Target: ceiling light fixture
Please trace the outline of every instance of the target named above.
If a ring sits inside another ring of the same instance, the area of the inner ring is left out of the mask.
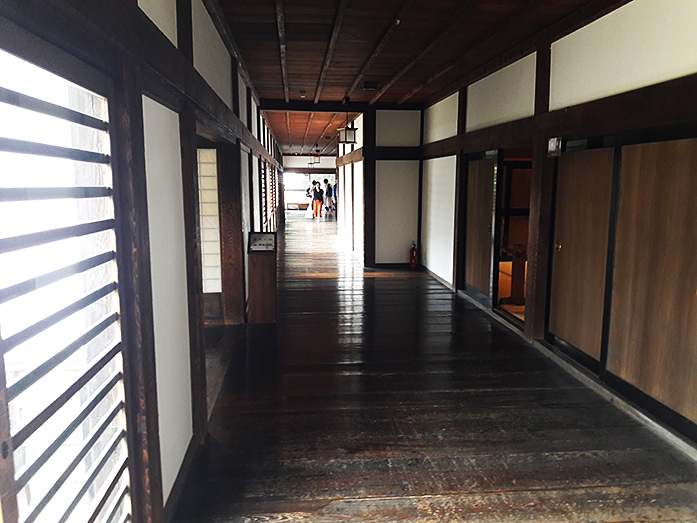
[[[313,157],[313,163],[315,164],[319,164],[321,161],[320,150],[317,143],[316,145],[315,143],[315,153]]]

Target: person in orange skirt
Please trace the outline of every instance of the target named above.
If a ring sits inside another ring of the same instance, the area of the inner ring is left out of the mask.
[[[322,208],[324,196],[324,192],[321,188],[321,184],[315,180],[312,191],[313,200],[312,202],[313,206],[314,218],[321,219]]]

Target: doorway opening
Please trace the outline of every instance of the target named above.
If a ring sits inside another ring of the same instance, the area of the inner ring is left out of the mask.
[[[502,150],[497,180],[496,230],[497,234],[494,266],[496,278],[495,308],[510,320],[522,327],[525,317],[525,306],[528,242],[528,232],[530,205],[530,194],[532,170],[532,147]]]

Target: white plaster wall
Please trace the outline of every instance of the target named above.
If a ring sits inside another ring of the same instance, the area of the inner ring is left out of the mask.
[[[448,283],[453,284],[453,268],[455,208],[456,168],[456,156],[425,160],[423,167],[422,220],[422,246],[421,261],[423,265]]]
[[[177,29],[176,2],[169,0],[138,0],[138,5],[142,11],[146,14],[174,45],[177,46]]]
[[[308,169],[308,172],[312,172],[312,168],[308,168],[308,162],[312,160],[312,156],[298,156],[288,155],[283,157],[283,164],[285,168],[294,168]],[[319,164],[315,164],[315,167],[322,168],[336,168],[336,157],[332,156],[322,156]]]
[[[409,261],[408,251],[411,246],[412,241],[417,241],[418,227],[419,165],[419,160],[407,161],[376,161],[376,244],[375,249],[376,263],[405,263]]]
[[[243,124],[247,125],[247,87],[242,77],[238,74],[239,103],[240,104],[239,111],[239,117]]]
[[[354,125],[357,129],[356,136],[356,141],[355,148],[357,149],[363,147],[364,143],[364,118],[362,113],[354,121]]]
[[[534,115],[536,62],[536,53],[533,53],[469,86],[467,90],[467,104],[466,127],[467,132],[527,117]]]
[[[390,146],[419,147],[421,138],[421,111],[378,110],[376,113],[376,146]]]
[[[447,98],[426,109],[424,116],[424,143],[430,143],[457,135],[458,105],[458,92]]]
[[[613,95],[697,72],[697,0],[635,0],[552,44],[550,109],[557,109]]]
[[[194,65],[197,70],[226,104],[232,109],[232,71],[231,58],[204,5],[202,0],[192,0],[192,7]]]
[[[353,195],[352,191],[353,179],[350,166],[346,166],[344,169],[344,180],[343,195],[344,203],[343,208],[344,218],[342,235],[345,243],[344,248],[348,251],[352,251],[353,231]]]
[[[164,500],[168,497],[193,434],[188,319],[188,308],[180,140],[178,114],[143,96],[143,109],[148,213],[151,267],[155,353],[163,490]]]
[[[353,177],[354,185],[353,189],[354,201],[354,224],[353,228],[354,246],[354,255],[361,260],[363,260],[364,252],[364,172],[363,170],[364,164],[362,161],[354,163],[354,173]]]
[[[338,168],[338,179],[337,184],[339,188],[339,195],[337,199],[337,219],[339,231],[343,231],[345,226],[345,199],[345,171],[343,166]]]
[[[262,122],[261,126],[258,125],[259,121],[258,116],[258,107],[253,98],[252,101],[252,125],[251,132],[259,141],[263,143],[262,137],[265,130],[265,126]]]

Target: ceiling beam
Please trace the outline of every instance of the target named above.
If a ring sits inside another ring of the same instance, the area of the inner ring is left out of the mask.
[[[314,113],[310,112],[308,116],[308,120],[306,126],[303,138],[301,147],[300,152],[302,154],[304,149],[307,137],[312,121],[314,117]]]
[[[517,9],[497,25],[497,30],[470,46],[457,58],[451,61],[434,73],[430,75],[400,99],[396,104],[400,105],[405,102],[425,87],[445,74],[460,64],[471,58],[480,48],[496,41],[501,35],[510,31],[512,26],[520,23],[520,20],[536,7],[538,1],[534,0],[528,0],[524,5]]]
[[[331,118],[330,120],[322,131],[317,138],[318,139],[314,142],[319,144],[321,139],[325,134],[329,128],[333,123],[339,113],[334,113]]]
[[[347,92],[346,91],[345,97],[350,97],[357,87],[371,66],[386,44],[393,33],[397,28],[407,9],[413,2],[413,0],[404,0],[399,10],[392,20],[389,26],[383,35],[381,39],[365,63]]]
[[[472,1],[467,1],[443,24],[433,35],[430,39],[416,54],[412,59],[402,66],[381,88],[373,97],[370,101],[371,106],[376,102],[405,74],[422,58],[434,48],[460,21],[472,8]]]
[[[275,4],[276,8],[276,21],[279,44],[280,59],[285,103],[289,102],[289,88],[287,62],[286,42],[284,10],[283,5],[283,0],[276,0]]]
[[[292,136],[291,132],[290,113],[288,112],[285,113],[286,121],[286,128],[288,136],[288,143],[289,151],[292,151]]]
[[[327,148],[336,140],[337,140],[337,136],[334,136],[330,142],[329,142],[324,146],[320,152],[320,154],[324,153]]]
[[[333,55],[341,26],[348,4],[348,0],[340,0],[339,6],[335,18],[333,30],[329,42],[318,82],[314,102],[315,104],[319,102],[320,97],[327,71]]]

